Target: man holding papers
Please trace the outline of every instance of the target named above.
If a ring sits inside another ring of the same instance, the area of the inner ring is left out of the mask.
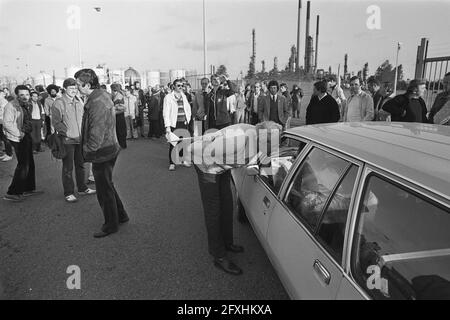
[[[173,83],[174,87],[174,91],[165,96],[163,106],[163,117],[166,130],[166,137],[170,143],[174,138],[172,131],[176,129],[184,129],[186,133],[189,137],[188,124],[191,118],[191,107],[186,97],[182,91],[183,83],[181,79],[176,79]],[[175,160],[178,161],[178,157],[174,159],[172,154],[178,151],[177,147],[173,153],[174,146],[171,142],[169,145],[169,171],[175,171]],[[191,165],[188,162],[183,160],[182,164],[188,167]],[[183,157],[182,149],[178,156]]]

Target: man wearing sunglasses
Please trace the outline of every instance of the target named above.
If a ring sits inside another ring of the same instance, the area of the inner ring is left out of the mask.
[[[191,108],[186,96],[183,92],[183,83],[181,79],[176,79],[173,84],[174,90],[165,96],[163,106],[163,113],[164,123],[166,130],[166,136],[169,142],[170,142],[170,135],[174,129],[185,129],[187,133],[189,121],[191,118]],[[174,147],[171,143],[169,143],[169,171],[175,171],[175,163],[174,161],[179,159],[173,159],[172,155]],[[190,165],[188,162],[183,160],[182,164],[188,168]],[[182,149],[178,156],[183,157]]]

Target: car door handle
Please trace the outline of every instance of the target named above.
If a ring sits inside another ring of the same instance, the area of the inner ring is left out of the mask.
[[[327,269],[325,268],[319,260],[315,260],[315,261],[313,265],[314,270],[316,273],[318,275],[325,285],[329,285],[331,278],[331,276]]]
[[[266,208],[268,209],[270,207],[271,203],[267,196],[266,195],[263,199],[263,202]]]

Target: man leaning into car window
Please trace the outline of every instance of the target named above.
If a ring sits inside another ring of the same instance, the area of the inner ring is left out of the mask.
[[[278,130],[278,138],[281,126],[273,122],[265,122],[254,126],[242,123],[230,126],[216,132],[207,134],[194,140],[187,148],[189,154],[194,153],[194,166],[197,173],[204,211],[208,240],[208,249],[214,260],[214,265],[225,272],[234,275],[239,275],[244,272],[232,261],[227,257],[227,251],[237,253],[245,251],[243,247],[233,243],[233,199],[231,185],[231,176],[230,169],[250,164],[255,164],[263,157],[259,157],[263,152],[253,147],[259,145],[259,135],[267,137],[263,132]],[[245,131],[245,143],[234,143],[235,139],[241,137]],[[270,145],[270,139],[266,139]],[[267,149],[264,146],[260,149]],[[264,140],[260,144],[264,145]],[[260,130],[265,128],[267,131]]]

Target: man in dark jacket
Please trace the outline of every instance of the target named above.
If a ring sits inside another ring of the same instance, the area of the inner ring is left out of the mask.
[[[153,139],[153,137],[158,139],[161,137],[160,118],[162,108],[161,99],[161,95],[159,85],[155,85],[155,87],[151,89],[152,91],[150,96],[148,100],[148,112],[149,128],[148,137]]]
[[[94,234],[94,237],[101,238],[118,231],[119,224],[127,222],[129,219],[121,200],[112,182],[112,176],[115,163],[120,150],[116,134],[114,105],[112,100],[106,91],[100,89],[97,74],[91,69],[81,69],[75,75],[78,88],[81,94],[88,96],[85,102],[81,134],[81,143],[83,156],[86,162],[92,162],[92,169],[95,180],[98,201],[103,211],[105,222],[100,232]]]
[[[138,118],[136,122],[137,122],[137,126],[141,137],[145,137],[144,128],[144,110],[146,107],[146,103],[145,99],[144,92],[141,87],[141,85],[139,81],[135,81],[134,83],[136,98],[137,96]]]
[[[206,114],[206,120],[205,122],[206,130],[211,128],[220,129],[224,128],[230,125],[231,120],[227,106],[227,98],[235,93],[234,84],[230,81],[223,75],[219,77],[217,74],[211,75],[211,81],[213,88],[208,95],[208,99],[204,105],[205,110],[202,110],[200,105],[199,112]],[[228,89],[224,88],[228,85]],[[220,80],[222,77],[222,81]]]
[[[426,116],[427,110],[425,102],[422,97],[426,90],[424,81],[419,79],[414,79],[409,83],[406,93],[395,97],[385,103],[382,108],[385,111],[391,113],[391,121],[406,122],[412,122],[427,123],[428,121]]]
[[[313,91],[313,95],[307,108],[306,113],[306,123],[307,125],[311,124],[328,123],[338,122],[340,120],[340,116],[339,105],[333,97],[327,93],[327,88],[328,84],[324,81],[320,81],[315,83],[314,84]]]
[[[268,121],[272,121],[281,125],[285,127],[286,123],[291,116],[290,108],[289,107],[288,102],[284,95],[279,92],[279,86],[277,80],[271,80],[268,84],[269,90],[267,94],[258,106],[258,117],[260,122]]]

